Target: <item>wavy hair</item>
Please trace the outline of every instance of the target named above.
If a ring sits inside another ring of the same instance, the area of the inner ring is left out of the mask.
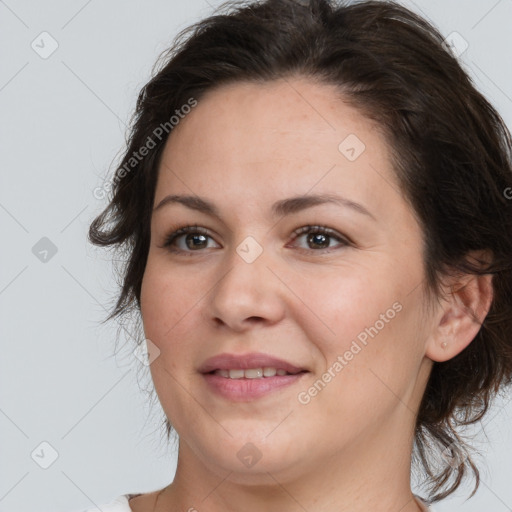
[[[466,474],[472,472],[476,479],[472,497],[479,485],[479,472],[468,451],[472,448],[462,440],[458,429],[481,420],[499,389],[511,383],[512,365],[512,195],[511,136],[499,114],[477,89],[435,27],[418,15],[392,1],[335,2],[330,0],[268,0],[259,2],[228,2],[215,14],[185,29],[177,36],[171,48],[160,55],[149,81],[139,93],[124,156],[116,171],[109,203],[90,225],[89,238],[93,244],[118,248],[126,257],[120,272],[121,281],[116,303],[107,320],[140,311],[140,291],[149,248],[151,214],[160,159],[166,139],[173,132],[168,120],[186,104],[225,84],[243,81],[262,83],[283,78],[302,77],[337,86],[342,98],[380,126],[391,149],[394,169],[403,194],[411,206],[424,232],[423,254],[427,289],[439,299],[443,276],[454,273],[492,274],[493,298],[490,309],[475,338],[460,354],[448,361],[434,363],[417,416],[413,460],[427,476],[429,499],[433,503],[456,491]],[[476,263],[468,258],[469,252],[483,250],[491,252],[493,261]],[[434,456],[448,449],[452,462],[448,465]],[[133,158],[151,140],[155,144],[143,158]],[[168,438],[173,426],[166,420]]]

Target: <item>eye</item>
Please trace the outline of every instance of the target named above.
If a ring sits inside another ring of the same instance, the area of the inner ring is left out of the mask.
[[[186,254],[190,255],[194,252],[198,252],[202,249],[212,248],[212,246],[208,246],[208,239],[214,240],[207,230],[196,225],[188,225],[180,228],[168,235],[161,247],[167,249],[172,252]],[[318,252],[323,251],[330,252],[333,248],[330,243],[333,239],[339,242],[338,246],[344,247],[352,244],[348,239],[332,229],[322,226],[307,225],[295,230],[292,235],[293,242],[300,238],[304,235],[308,235],[305,242],[313,247],[298,247],[302,251],[311,251]]]
[[[305,248],[299,248],[302,250],[310,250],[312,249],[316,252],[327,249],[332,249],[330,243],[333,239],[338,241],[342,247],[351,245],[351,242],[345,237],[331,229],[323,226],[315,226],[309,225],[297,229],[293,234],[293,241],[303,237],[303,235],[307,235],[306,242],[310,247]]]
[[[194,252],[201,249],[208,248],[208,238],[212,239],[207,230],[196,225],[189,225],[180,228],[169,235],[165,240],[162,246],[172,252],[179,252],[181,253]],[[185,248],[182,243],[180,247],[179,242],[184,242]],[[176,242],[178,242],[178,247],[176,247]]]

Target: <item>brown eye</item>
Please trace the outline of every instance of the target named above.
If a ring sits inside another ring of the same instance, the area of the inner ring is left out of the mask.
[[[185,226],[170,234],[165,240],[163,246],[172,252],[195,252],[201,249],[208,248],[208,239],[213,240],[206,230],[197,226]]]
[[[184,239],[185,241],[185,245],[190,249],[200,248],[204,248],[205,244],[207,245],[207,237],[206,235],[198,234],[187,234]]]
[[[304,226],[294,232],[294,241],[302,237],[302,235],[306,235],[305,238],[307,246],[306,248],[302,247],[302,250],[317,250],[334,249],[330,244],[333,239],[340,243],[337,245],[342,247],[350,245],[347,239],[332,229],[321,226]]]
[[[307,243],[310,244],[316,245],[315,249],[316,248],[325,248],[329,246],[330,236],[326,234],[320,233],[309,233],[307,237]],[[319,247],[320,244],[323,247]]]

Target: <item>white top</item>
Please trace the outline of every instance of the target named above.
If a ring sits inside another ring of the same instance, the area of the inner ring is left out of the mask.
[[[89,509],[81,511],[83,512],[132,512],[132,511],[129,505],[129,500],[134,497],[140,495],[140,493],[132,493],[130,494],[125,494],[118,497],[105,505],[101,505],[99,509],[97,508]],[[415,495],[418,500],[420,504],[424,506],[424,512],[436,512],[432,507],[428,507],[426,503],[419,497]]]

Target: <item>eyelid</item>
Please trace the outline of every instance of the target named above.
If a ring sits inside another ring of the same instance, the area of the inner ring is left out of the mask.
[[[170,234],[166,236],[163,244],[158,248],[163,248],[175,253],[190,255],[194,253],[202,253],[202,250],[187,250],[177,249],[172,246],[172,243],[181,236],[188,234],[199,234],[214,240],[209,230],[198,225],[185,225],[173,230]],[[292,231],[292,242],[304,234],[309,232],[324,234],[329,237],[337,240],[341,245],[341,247],[354,246],[353,241],[348,237],[329,227],[321,225],[305,225]],[[327,253],[338,249],[338,247],[330,247],[321,249],[312,249],[296,248],[300,251],[310,253]]]
[[[353,241],[347,236],[340,233],[334,229],[326,226],[320,225],[307,225],[297,229],[292,232],[293,237],[292,240],[294,240],[300,236],[305,233],[312,232],[323,234],[336,239],[346,245],[354,245]],[[320,252],[319,250],[314,252]]]
[[[188,224],[175,229],[169,234],[165,238],[163,244],[158,247],[166,249],[171,250],[174,249],[170,249],[172,242],[181,236],[191,233],[200,234],[210,238],[213,240],[213,236],[212,236],[210,231],[196,224]],[[177,249],[173,252],[190,253],[199,251],[185,251]]]

